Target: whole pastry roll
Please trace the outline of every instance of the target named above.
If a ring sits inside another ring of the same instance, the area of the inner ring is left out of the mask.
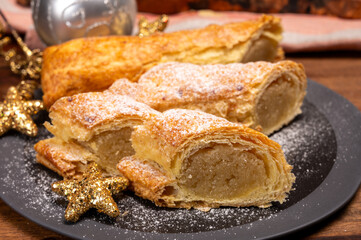
[[[268,135],[290,122],[297,114],[301,113],[301,107],[306,91],[307,80],[303,66],[291,61],[281,61],[276,63],[264,62],[256,62],[243,64],[237,63],[223,65],[219,64],[211,65],[198,65],[187,63],[170,62],[157,65],[141,76],[137,84],[124,79],[118,80],[110,87],[109,91],[117,94],[126,95],[155,109],[162,112],[169,109],[175,108],[196,109],[222,117],[234,122],[240,122],[252,128],[259,130]]]
[[[90,162],[97,162],[99,166],[103,169],[106,175],[120,175],[115,166],[122,157],[134,154],[134,151],[131,145],[130,138],[134,126],[140,124],[147,119],[159,113],[145,104],[137,102],[128,97],[106,93],[95,92],[93,93],[85,93],[59,99],[51,108],[49,114],[52,124],[46,122],[45,126],[54,136],[53,138],[42,140],[35,145],[35,149],[37,153],[37,161],[64,177],[76,177],[82,174]]]
[[[148,37],[140,38],[136,36],[116,36],[92,38],[77,39],[55,46],[47,48],[44,52],[41,79],[44,104],[49,108],[58,99],[64,96],[68,96],[83,92],[106,90],[116,79],[125,78],[135,82],[146,71],[157,64],[170,61],[187,62],[198,64],[208,64],[256,61],[260,60],[273,61],[283,58],[283,53],[279,46],[282,30],[279,19],[272,16],[263,16],[257,20],[226,24],[221,26],[213,25],[201,29],[180,31],[171,33],[161,33]]]
[[[132,188],[137,195],[155,202],[159,206],[182,208],[195,208],[204,209],[222,206],[251,206],[268,207],[273,201],[284,202],[295,180],[294,176],[291,172],[292,167],[286,162],[284,155],[279,144],[271,140],[261,133],[246,127],[200,111],[179,109],[171,109],[146,121],[141,125],[136,126],[132,136],[132,141],[135,151],[135,155],[123,158],[117,166],[120,172],[130,180]]]

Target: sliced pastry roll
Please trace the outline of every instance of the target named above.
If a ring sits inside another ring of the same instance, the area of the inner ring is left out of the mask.
[[[135,155],[123,158],[117,166],[120,172],[130,180],[132,188],[137,195],[155,202],[158,206],[188,208],[210,208],[222,206],[257,206],[262,207],[269,206],[273,201],[284,202],[295,180],[294,176],[291,172],[292,168],[286,161],[280,145],[273,141],[263,134],[239,124],[230,122],[225,119],[199,111],[180,109],[172,109],[146,121],[141,125],[136,126],[132,136],[132,141],[135,151]]]
[[[65,177],[71,177],[80,175],[84,170],[89,162],[96,161],[106,174],[113,175],[118,175],[119,173],[116,169],[116,165],[122,157],[134,154],[134,151],[131,145],[130,138],[134,126],[140,124],[145,120],[158,113],[146,105],[135,101],[129,97],[105,93],[96,92],[94,93],[85,93],[63,98],[57,101],[52,107],[49,114],[52,124],[45,123],[46,128],[55,136],[52,138],[40,141],[34,146],[37,153],[37,160],[44,165]]]
[[[290,122],[297,114],[301,113],[301,107],[306,91],[307,80],[303,66],[291,61],[282,61],[275,63],[263,62],[245,63],[247,64],[236,63],[223,65],[219,64],[213,65],[198,65],[187,63],[169,62],[154,67],[140,77],[138,83],[133,83],[125,79],[118,80],[110,87],[109,91],[119,94],[129,96],[136,100],[147,104],[153,108],[162,112],[169,109],[175,108],[196,109],[222,117],[235,122],[240,122],[252,128],[257,129],[268,135]]]
[[[172,61],[187,62],[198,64],[208,64],[256,61],[260,60],[273,61],[283,58],[283,53],[279,45],[281,38],[282,29],[280,23],[280,19],[272,16],[263,16],[257,20],[221,25],[211,25],[202,29],[188,30],[170,33],[161,33],[148,37],[140,38],[136,36],[114,36],[77,39],[55,46],[51,46],[44,51],[42,73],[41,77],[44,103],[48,108],[60,97],[73,95],[81,92],[100,91],[106,89],[117,79],[126,78],[132,81],[137,81],[141,74],[159,63]]]

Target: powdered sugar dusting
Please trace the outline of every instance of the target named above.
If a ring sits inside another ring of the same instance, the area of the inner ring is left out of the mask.
[[[77,224],[65,224],[63,216],[67,203],[64,198],[53,193],[50,188],[51,183],[60,179],[56,174],[36,163],[33,147],[34,143],[51,135],[42,126],[39,130],[39,136],[33,139],[15,134],[0,139],[0,149],[4,155],[2,159],[2,168],[0,182],[3,199],[13,199],[8,201],[19,211],[26,213],[48,225],[59,229],[63,229],[80,238],[93,239],[100,238],[115,239],[121,234],[129,239],[147,238],[147,232],[155,233],[192,233],[188,239],[197,239],[198,233],[208,231],[220,230],[227,234],[230,227],[237,226],[246,232],[255,226],[255,222],[272,220],[278,217],[281,212],[300,201],[317,187],[325,178],[333,165],[336,154],[336,142],[332,128],[325,117],[311,104],[306,101],[303,110],[303,114],[297,118],[288,126],[271,136],[273,140],[278,141],[282,146],[287,159],[294,167],[293,173],[297,176],[295,190],[290,193],[289,200],[282,205],[276,203],[271,207],[266,209],[254,208],[237,208],[225,207],[205,212],[194,210],[160,208],[155,206],[152,202],[139,198],[128,192],[115,197],[120,209],[121,215],[116,219],[112,219],[93,210],[86,213]],[[173,239],[173,235],[169,235],[168,239]],[[133,234],[135,229],[138,235]]]
[[[144,119],[148,118],[152,114],[158,113],[145,104],[136,101],[126,96],[116,95],[106,92],[93,92],[91,93],[83,93],[68,97],[62,98],[55,103],[49,111],[61,114],[61,117],[67,117],[71,121],[76,122],[88,128],[103,124],[111,119],[113,120],[121,118],[131,117],[135,118]]]
[[[23,207],[29,209],[34,209],[34,211],[39,213],[49,219],[51,218],[56,219],[62,219],[61,206],[56,205],[56,194],[52,193],[50,184],[55,181],[61,178],[54,173],[47,171],[45,168],[35,163],[35,150],[31,146],[33,142],[32,139],[16,135],[13,140],[15,145],[12,144],[8,147],[11,149],[10,158],[5,158],[6,164],[2,165],[7,173],[2,178],[6,187],[10,189],[17,194],[23,203]],[[45,128],[41,127],[37,139],[39,140],[44,138],[49,135]],[[2,147],[7,147],[8,142],[5,142]]]
[[[170,96],[174,90],[174,86],[184,88],[183,97],[185,93],[190,94],[195,93],[195,96],[205,95],[209,98],[212,98],[211,94],[217,93],[220,94],[230,93],[231,95],[238,94],[240,88],[246,84],[254,85],[262,81],[265,75],[269,74],[272,69],[281,63],[274,64],[267,62],[255,62],[243,64],[241,63],[205,65],[197,65],[189,63],[168,62],[154,67],[144,74],[138,81],[139,85],[144,85],[153,88],[159,88],[161,92],[168,92]],[[177,98],[176,94],[173,93]]]
[[[307,191],[297,191],[298,189],[307,185],[309,190],[316,188],[327,175],[331,169],[336,158],[337,148],[336,138],[332,128],[325,117],[312,105],[306,101],[302,109],[303,113],[294,120],[292,124],[271,136],[271,139],[277,142],[281,145],[286,157],[287,161],[294,167],[293,171],[296,177],[296,182],[295,186],[297,195],[302,193],[305,196],[311,192]]]
[[[249,91],[255,91],[253,88],[263,82],[266,76],[273,74],[278,74],[283,71],[298,71],[298,66],[289,61],[284,61],[276,63],[264,62],[260,61],[243,64],[241,63],[205,65],[197,65],[188,63],[170,62],[160,64],[152,68],[140,77],[138,83],[128,83],[122,78],[119,83],[115,83],[109,90],[123,95],[128,95],[137,100],[148,104],[153,108],[158,109],[159,105],[165,105],[195,103],[214,101],[227,98],[234,98],[245,94]],[[289,65],[293,65],[292,69],[288,68]]]
[[[168,143],[174,146],[178,145],[184,140],[192,136],[200,134],[209,133],[215,129],[234,128],[238,128],[240,129],[245,128],[241,125],[236,123],[230,122],[223,118],[218,117],[201,111],[195,110],[176,109],[172,109],[164,112],[159,118],[155,118],[151,123],[157,129],[153,132],[157,134]],[[157,130],[160,129],[161,131]]]

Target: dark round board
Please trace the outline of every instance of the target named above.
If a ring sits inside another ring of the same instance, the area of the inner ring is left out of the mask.
[[[93,210],[89,211],[76,223],[68,223],[63,219],[67,201],[51,191],[51,183],[61,179],[55,173],[36,163],[33,145],[41,139],[47,138],[51,135],[44,127],[40,127],[38,137],[30,138],[12,131],[0,138],[1,163],[0,174],[0,197],[16,211],[38,224],[67,236],[79,239],[193,239],[259,239],[283,236],[311,225],[325,218],[345,205],[352,197],[359,187],[361,179],[361,166],[359,162],[361,154],[361,113],[349,102],[334,92],[314,82],[309,79],[308,92],[302,109],[303,113],[295,118],[290,124],[269,137],[281,144],[289,163],[294,167],[293,171],[296,176],[296,182],[287,202],[281,205],[276,203],[271,207],[264,209],[252,207],[246,208],[223,207],[206,212],[194,210],[159,208],[149,201],[141,199],[128,192],[114,197],[122,214],[115,220]],[[39,126],[48,118],[44,112],[34,116]]]

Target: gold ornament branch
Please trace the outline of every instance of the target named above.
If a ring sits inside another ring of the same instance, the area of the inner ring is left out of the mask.
[[[2,37],[3,34],[1,34],[0,47],[0,54],[5,57],[5,60],[9,63],[11,71],[19,75],[24,79],[26,78],[35,79],[40,79],[40,76],[43,58],[42,57],[42,53],[39,49],[31,50],[29,49],[15,30],[8,22],[5,16],[0,9],[0,15],[6,25],[10,30],[12,35],[16,41],[23,53],[22,54],[18,54],[15,49],[11,49],[8,51],[4,51],[4,46],[10,43],[11,39],[8,37]],[[1,29],[3,33],[3,25]]]
[[[159,16],[159,18],[152,22],[149,22],[145,17],[141,17],[138,24],[139,28],[139,32],[137,35],[140,37],[144,37],[149,36],[157,32],[163,32],[166,27],[168,23],[169,19],[167,15],[163,14],[164,15]]]

